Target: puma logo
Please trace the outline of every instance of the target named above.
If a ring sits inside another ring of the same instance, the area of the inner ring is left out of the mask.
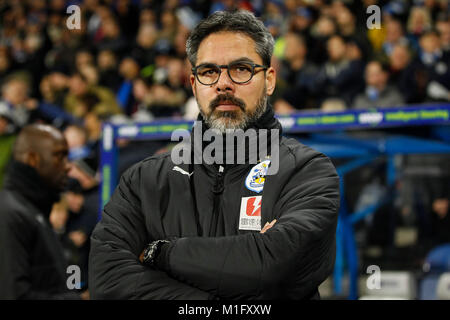
[[[177,171],[181,173],[182,174],[188,175],[189,177],[190,178],[193,173],[192,171],[192,173],[188,173],[188,172],[177,166],[174,166],[173,169],[175,171]]]

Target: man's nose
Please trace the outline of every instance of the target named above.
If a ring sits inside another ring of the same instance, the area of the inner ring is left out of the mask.
[[[64,160],[64,169],[66,173],[67,174],[68,174],[72,167],[72,163],[69,161],[67,157]]]
[[[235,85],[236,85],[231,79],[228,73],[226,68],[223,68],[221,73],[220,73],[218,81],[216,84],[216,89],[217,93],[232,92],[232,94],[235,90]]]

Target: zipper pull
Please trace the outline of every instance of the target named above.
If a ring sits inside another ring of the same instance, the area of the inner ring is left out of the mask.
[[[216,194],[220,194],[223,192],[224,188],[223,178],[224,172],[224,167],[220,165],[219,168],[217,176],[215,185],[213,191]]]

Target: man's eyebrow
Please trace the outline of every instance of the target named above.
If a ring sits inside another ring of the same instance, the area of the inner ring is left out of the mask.
[[[253,60],[247,57],[241,57],[236,59],[235,59],[228,63],[228,64],[242,62],[256,63]],[[217,65],[217,63],[211,62],[206,62],[208,61],[197,64],[200,65]]]
[[[242,57],[238,58],[230,62],[230,63],[245,62],[255,63],[254,61],[247,57]]]

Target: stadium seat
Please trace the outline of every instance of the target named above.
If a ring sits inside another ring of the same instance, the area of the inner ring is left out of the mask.
[[[437,273],[427,274],[420,282],[419,293],[419,299],[422,300],[436,300],[437,298],[436,293],[438,281],[441,274]]]
[[[442,300],[450,300],[450,272],[445,272],[447,273],[443,273],[439,278],[439,281],[438,281],[436,293],[437,299]]]
[[[415,299],[416,295],[416,281],[415,277],[411,272],[397,271],[382,271],[380,279],[380,289],[370,289],[366,286],[364,294],[358,300],[408,300]]]
[[[440,245],[432,249],[428,254],[425,261],[423,268],[425,272],[445,272],[450,271],[450,243]]]

